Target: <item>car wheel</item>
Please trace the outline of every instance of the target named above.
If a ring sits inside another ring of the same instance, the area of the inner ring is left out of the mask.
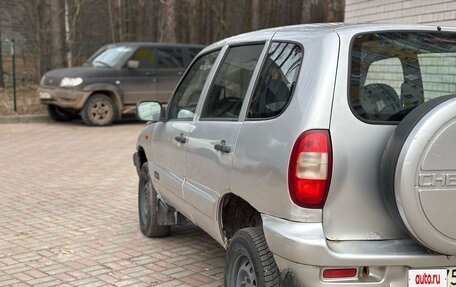
[[[453,219],[456,215],[454,206],[456,186],[456,154],[454,145],[456,130],[456,95],[450,95],[430,100],[420,105],[410,112],[399,124],[391,136],[385,148],[382,158],[380,169],[382,197],[389,212],[396,221],[403,225],[405,230],[422,245],[428,249],[440,253],[450,255],[456,255],[456,230]]]
[[[115,118],[116,114],[116,110],[114,102],[111,98],[103,94],[94,94],[86,102],[82,111],[81,116],[85,124],[93,126],[106,126],[112,124]]]
[[[158,200],[157,193],[152,184],[149,174],[148,166],[147,162],[142,165],[140,175],[139,181],[138,196],[138,201],[139,219],[141,232],[148,237],[162,237],[168,235],[170,231],[170,225],[159,225],[157,222],[158,204]]]
[[[59,107],[51,104],[47,105],[47,110],[49,115],[53,120],[58,121],[64,122],[65,121],[72,121],[70,120],[74,119],[75,115],[74,113],[70,112]]]
[[[228,247],[225,264],[225,287],[246,286],[259,286],[263,287],[279,286],[279,272],[272,254],[268,247],[261,227],[253,227],[239,230],[233,237]]]

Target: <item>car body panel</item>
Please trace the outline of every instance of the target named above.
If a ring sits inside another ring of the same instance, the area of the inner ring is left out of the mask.
[[[387,141],[389,137],[395,129],[395,125],[370,124],[360,120],[352,113],[347,101],[348,81],[348,73],[350,57],[350,42],[354,35],[362,32],[377,31],[433,31],[437,29],[428,26],[408,25],[379,25],[367,24],[362,26],[344,27],[336,29],[340,37],[341,45],[330,131],[333,144],[333,174],[329,194],[323,212],[325,234],[329,240],[379,240],[403,238],[409,238],[408,234],[400,224],[393,220],[386,208],[381,197],[379,177],[380,171],[380,160]],[[348,202],[357,208],[348,208]],[[365,160],[352,160],[355,158],[360,158]]]
[[[159,193],[165,195],[170,192],[175,194],[178,198],[183,199],[182,186],[185,179],[185,157],[186,145],[178,142],[174,138],[179,135],[187,137],[192,127],[191,122],[187,121],[169,121],[171,122],[163,123],[159,122],[155,124],[154,132],[151,136],[153,145],[153,156],[151,159],[153,166],[150,167],[151,172],[158,173],[158,175],[153,174],[153,182]]]
[[[292,202],[288,193],[288,168],[289,158],[294,142],[303,131],[310,129],[329,129],[331,106],[334,86],[326,84],[335,82],[339,40],[336,34],[331,31],[310,34],[295,32],[287,32],[279,31],[274,36],[273,41],[290,41],[298,43],[302,43],[304,52],[302,67],[299,76],[298,83],[288,107],[279,117],[267,120],[246,120],[241,129],[235,154],[231,184],[232,192],[248,201],[254,207],[264,213],[299,221],[321,222],[321,210],[305,209],[297,206]],[[257,200],[266,197],[272,200]],[[264,150],[272,150],[275,152],[264,152]],[[319,97],[313,97],[316,93]]]
[[[115,81],[115,83],[122,92],[123,96],[123,102],[126,104],[135,104],[141,101],[149,99],[159,100],[157,101],[163,100],[157,98],[157,92],[158,88],[157,77],[158,72],[156,68],[146,69],[132,69],[124,68],[119,71],[119,77]]]

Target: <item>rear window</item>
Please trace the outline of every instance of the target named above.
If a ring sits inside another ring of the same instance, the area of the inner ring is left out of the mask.
[[[352,109],[357,116],[369,122],[396,122],[402,120],[408,113],[419,105],[431,99],[456,92],[456,35],[451,33],[437,32],[387,32],[381,33],[362,34],[355,37],[352,43],[349,98]]]

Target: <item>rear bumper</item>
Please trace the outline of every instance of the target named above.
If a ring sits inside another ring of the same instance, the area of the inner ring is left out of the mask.
[[[308,223],[294,222],[267,215],[262,215],[264,232],[269,247],[275,258],[280,270],[291,269],[301,284],[305,282],[307,286],[350,286],[355,286],[359,284],[363,286],[407,286],[407,269],[412,268],[425,268],[456,267],[456,256],[433,255],[414,241],[410,239],[396,240],[370,241],[329,241],[325,239],[322,223]],[[321,275],[324,267],[352,267],[359,268],[358,277],[349,279],[325,281]],[[371,275],[365,278],[361,274],[360,270],[365,266],[369,268]],[[387,282],[393,285],[384,284]]]
[[[38,96],[42,104],[52,104],[63,108],[75,110],[81,110],[91,93],[86,91],[68,89],[60,88],[49,88],[40,86],[37,89]]]

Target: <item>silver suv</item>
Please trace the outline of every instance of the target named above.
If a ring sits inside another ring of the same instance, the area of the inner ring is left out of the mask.
[[[293,26],[263,30],[226,39],[209,46],[198,55],[181,79],[166,110],[157,102],[141,102],[136,109],[140,118],[149,122],[139,136],[134,160],[139,176],[139,215],[141,231],[148,237],[168,236],[171,225],[182,223],[187,218],[200,227],[227,249],[225,275],[225,286],[407,286],[454,286],[456,282],[456,156],[456,78],[456,29],[432,26],[364,24],[360,25],[325,24]]]

